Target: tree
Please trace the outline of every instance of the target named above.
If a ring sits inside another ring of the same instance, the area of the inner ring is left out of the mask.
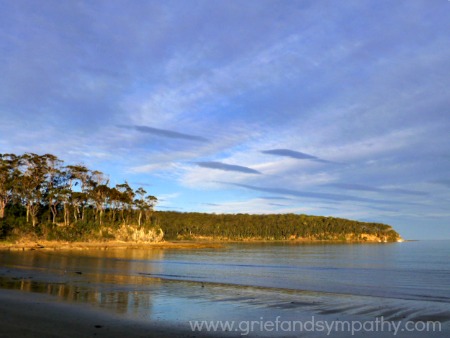
[[[48,205],[53,217],[52,218],[52,223],[56,223],[57,212],[58,210],[58,205],[63,202],[65,193],[67,193],[66,189],[66,181],[62,169],[62,165],[63,161],[59,160],[56,156],[50,154],[46,154],[41,157],[41,162],[43,173],[46,177],[46,179],[44,183],[48,202]]]
[[[141,188],[134,191],[127,182],[117,185],[113,188],[109,188],[109,181],[102,172],[90,170],[83,165],[64,165],[63,161],[51,154],[38,155],[33,153],[26,153],[18,156],[13,154],[0,154],[0,220],[5,217],[6,212],[10,210],[18,217],[23,217],[24,222],[17,222],[17,224],[29,223],[33,228],[43,221],[47,221],[56,224],[62,216],[67,227],[67,235],[73,238],[73,230],[78,235],[81,228],[77,229],[69,227],[73,222],[90,222],[93,218],[102,226],[107,218],[112,226],[116,221],[116,215],[120,212],[122,224],[136,224],[141,225],[149,218],[157,197],[145,196],[146,192]]]
[[[149,195],[145,197],[146,209],[145,207],[146,212],[146,218],[149,222],[151,220],[151,216],[153,212],[154,208],[154,207],[158,201],[158,200],[155,196]]]
[[[32,226],[36,226],[38,221],[37,216],[42,203],[43,191],[45,179],[45,173],[43,163],[44,157],[31,153],[26,153],[20,158],[19,163],[23,165],[24,169],[23,174],[18,181],[19,189],[19,194],[23,200],[26,207],[27,215],[27,222],[29,222],[31,217]]]
[[[15,182],[18,176],[18,159],[16,155],[12,154],[0,154],[0,219],[3,219],[5,215],[5,210],[7,205],[12,199],[14,195],[14,188]]]
[[[92,178],[91,178],[89,169],[83,165],[70,165],[66,166],[66,169],[70,174],[71,179],[74,181],[74,186],[79,186],[80,192],[78,192],[74,195],[72,194],[74,210],[74,217],[76,220],[81,216],[81,220],[85,220],[85,209],[88,204],[89,197],[89,190],[92,186],[88,184]]]
[[[95,211],[96,218],[99,222],[100,225],[102,225],[102,220],[104,209],[108,196],[109,192],[109,188],[108,186],[109,180],[107,180],[102,172],[98,171],[92,171],[89,176],[86,182],[89,188],[88,192],[89,198],[93,201],[95,206],[96,212]]]
[[[144,199],[145,195],[147,192],[141,187],[136,190],[135,195],[139,195],[140,197],[139,199],[135,199],[134,203],[135,207],[139,210],[138,221],[138,226],[141,226],[142,217],[143,213],[146,209],[146,204]]]
[[[125,224],[129,223],[129,217],[132,210],[132,206],[135,194],[133,190],[126,181],[125,183],[121,184],[117,184],[116,187],[117,191],[119,191],[120,195],[119,199],[121,207],[121,214],[123,223]],[[125,217],[125,211],[127,211],[126,219]]]

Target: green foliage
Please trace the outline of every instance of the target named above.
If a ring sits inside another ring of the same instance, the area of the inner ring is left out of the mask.
[[[140,227],[153,225],[152,212],[157,201],[156,197],[150,195],[142,188],[138,188],[135,192],[126,182],[110,188],[109,183],[102,172],[89,169],[82,165],[66,165],[52,154],[39,155],[31,153],[26,153],[22,155],[8,154],[0,154],[0,238],[31,236],[50,239],[71,241],[78,240],[87,240],[101,238],[111,238],[110,231],[99,233],[100,226],[108,228],[113,232],[121,226],[134,224]]]
[[[383,241],[395,241],[400,237],[390,226],[378,223],[367,223],[331,217],[299,215],[295,214],[252,215],[246,214],[218,214],[196,213],[164,212],[156,212],[160,227],[164,231],[166,239],[189,239],[201,237],[210,237],[220,239],[242,240],[247,239],[278,240],[300,239],[323,240],[336,240],[341,241],[350,240],[364,240],[362,236],[372,235]]]
[[[3,240],[9,237],[13,229],[13,228],[10,223],[9,223],[5,220],[0,220],[0,240]]]
[[[276,240],[304,239],[317,240],[365,240],[396,241],[400,236],[388,225],[376,223],[366,223],[330,217],[284,214],[268,215],[185,213],[173,212],[152,212],[158,198],[148,194],[143,188],[133,190],[127,182],[110,187],[109,182],[101,172],[89,169],[82,165],[66,165],[54,155],[49,154],[41,155],[26,153],[22,155],[0,154],[0,239],[17,238],[28,236],[52,240],[79,241],[113,239],[114,235],[141,239],[153,236],[162,236],[158,229],[161,228],[166,239],[192,239],[203,237],[238,240],[253,239]]]

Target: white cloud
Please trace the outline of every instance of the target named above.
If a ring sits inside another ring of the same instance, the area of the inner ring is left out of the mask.
[[[203,207],[207,212],[224,213],[248,213],[252,214],[256,213],[259,214],[282,213],[309,213],[314,210],[314,208],[289,205],[283,206],[279,205],[275,205],[268,200],[257,198],[253,198],[255,199],[232,201],[225,202],[215,205],[207,205]]]
[[[345,183],[426,191],[428,196],[408,196],[408,201],[422,204],[416,207],[404,205],[398,209],[413,218],[429,214],[446,220],[446,213],[434,208],[446,208],[450,197],[448,189],[428,182],[448,179],[450,151],[448,147],[449,65],[450,50],[447,41],[449,15],[444,2],[406,4],[381,2],[375,11],[366,3],[333,3],[330,11],[324,11],[321,2],[274,4],[270,2],[237,4],[225,2],[204,2],[193,11],[184,2],[117,5],[90,3],[71,3],[60,6],[7,3],[0,15],[0,118],[0,152],[20,152],[54,153],[68,162],[85,162],[94,168],[112,169],[114,175],[130,175],[156,181],[172,180],[186,199],[202,190],[224,196],[230,191],[241,194],[240,188],[218,183],[224,182],[325,193],[337,193],[327,183]],[[338,211],[324,201],[304,205],[311,212],[334,212],[351,217],[394,218],[396,211],[370,209],[368,203],[341,203]],[[210,142],[192,142],[118,128],[119,125],[139,125],[202,137]],[[253,199],[241,206],[231,197],[226,210],[299,210],[295,203],[286,207],[264,204],[263,200]],[[260,154],[266,149],[291,149],[337,163],[329,164]],[[219,162],[251,168],[263,173],[258,175],[199,168],[196,162]],[[405,200],[405,196],[390,196],[381,192],[351,191],[356,197]]]

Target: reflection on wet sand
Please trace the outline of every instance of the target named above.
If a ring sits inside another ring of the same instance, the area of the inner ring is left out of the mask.
[[[87,303],[127,316],[149,320],[157,319],[179,321],[187,321],[192,319],[225,318],[244,318],[257,320],[261,317],[270,318],[280,315],[284,318],[298,319],[312,314],[326,318],[344,317],[370,319],[382,316],[389,320],[421,320],[425,318],[446,322],[450,321],[447,301],[420,301],[404,299],[294,290],[283,288],[249,286],[191,280],[178,280],[164,270],[160,262],[164,260],[166,252],[162,250],[129,250],[119,249],[113,250],[62,252],[29,252],[13,253],[3,252],[1,256],[0,279],[0,288],[16,289],[29,292],[36,292],[56,296],[65,301]],[[181,269],[179,274],[185,273],[186,269],[198,269],[202,264],[188,265],[181,261],[172,261],[174,266]],[[197,274],[196,270],[190,272],[192,278]]]
[[[175,307],[195,304],[200,306],[219,304],[237,306],[240,310],[245,312],[256,311],[262,314],[271,314],[275,313],[288,317],[300,316],[309,313],[321,316],[345,316],[374,318],[383,316],[387,320],[408,320],[417,321],[425,319],[439,321],[445,323],[450,321],[450,313],[445,306],[438,306],[434,303],[392,299],[383,299],[383,307],[371,297],[367,297],[282,290],[270,288],[259,288],[207,283],[202,285],[196,282],[174,281],[136,276],[100,276],[95,274],[87,277],[84,283],[74,284],[70,282],[62,283],[51,283],[36,281],[31,277],[0,277],[0,288],[16,289],[23,291],[42,293],[57,296],[62,300],[66,301],[87,303],[128,316],[149,319],[159,313],[153,313],[153,307],[161,308],[167,305]],[[120,285],[142,285],[134,290],[127,287],[113,286],[114,281]]]
[[[0,288],[15,289],[23,291],[43,293],[56,296],[65,301],[90,303],[102,307],[113,310],[119,313],[133,315],[143,311],[151,313],[151,291],[161,286],[160,281],[134,274],[135,271],[154,272],[153,266],[147,262],[164,259],[164,250],[131,250],[121,249],[115,250],[82,251],[58,253],[46,252],[23,252],[12,257],[5,252],[2,258],[3,267],[0,277]],[[134,290],[142,290],[143,286],[150,292],[138,293]]]
[[[30,278],[23,279],[16,277],[10,278],[4,277],[0,277],[0,288],[9,289],[13,289],[28,292],[36,292],[56,296],[65,301],[88,303],[123,314],[135,315],[144,311],[150,315],[152,304],[151,299],[152,293],[133,292],[128,290],[103,290],[100,288],[76,285],[68,283],[51,283],[35,281]],[[126,283],[126,278],[118,278],[122,283]],[[152,281],[152,284],[161,284],[157,281]],[[98,278],[98,282],[101,282],[102,278]]]

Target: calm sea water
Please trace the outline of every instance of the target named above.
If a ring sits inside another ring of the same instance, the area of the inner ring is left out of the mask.
[[[315,312],[323,315],[332,314],[368,316],[384,315],[391,318],[424,318],[428,315],[443,321],[450,321],[450,241],[419,241],[413,242],[385,244],[290,244],[286,243],[244,244],[227,244],[220,248],[196,249],[121,249],[77,251],[42,251],[0,252],[0,287],[53,294],[70,301],[87,302],[140,318],[155,318],[159,320],[178,321],[202,318],[216,318],[220,315],[242,316],[251,312],[253,317],[258,318],[280,311],[286,316],[293,316],[302,311]]]
[[[255,286],[314,291],[411,299],[423,299],[450,302],[450,241],[411,242],[379,245],[355,244],[319,244],[315,245],[263,244],[247,244],[230,245],[225,250],[179,251],[165,252],[164,258],[148,261],[152,269],[142,272],[155,277]]]

